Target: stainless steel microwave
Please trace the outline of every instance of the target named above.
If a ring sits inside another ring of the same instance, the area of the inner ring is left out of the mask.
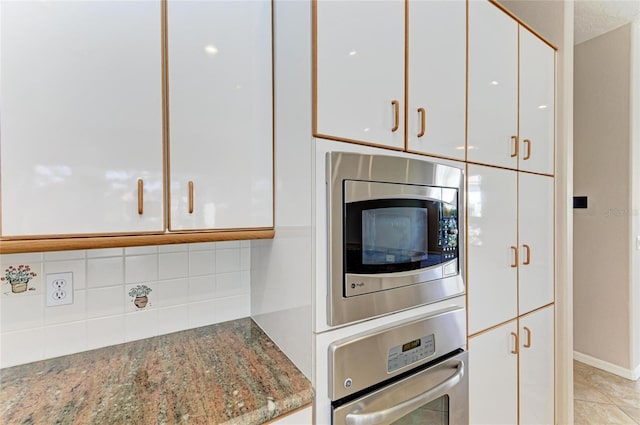
[[[464,174],[462,168],[410,158],[337,152],[329,152],[327,156],[329,278],[328,291],[328,325],[334,326],[379,316],[456,296],[464,293]]]

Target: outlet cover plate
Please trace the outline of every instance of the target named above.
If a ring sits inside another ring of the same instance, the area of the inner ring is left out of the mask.
[[[55,306],[71,304],[73,303],[73,273],[69,272],[63,273],[52,273],[46,275],[46,306]]]

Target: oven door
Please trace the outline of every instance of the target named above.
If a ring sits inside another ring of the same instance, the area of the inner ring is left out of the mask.
[[[339,406],[333,408],[332,425],[443,425],[448,424],[469,425],[468,398],[468,353],[465,351],[455,356],[389,384]]]

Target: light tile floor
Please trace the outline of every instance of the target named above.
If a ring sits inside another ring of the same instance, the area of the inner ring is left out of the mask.
[[[574,361],[574,425],[594,425],[617,424],[640,425],[640,381],[631,381],[615,375],[576,361]]]

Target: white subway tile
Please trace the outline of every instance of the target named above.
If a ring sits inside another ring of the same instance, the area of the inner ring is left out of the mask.
[[[88,289],[87,292],[86,312],[88,318],[96,318],[120,314],[124,313],[125,300],[123,296],[123,291],[122,286],[112,286],[114,287],[94,288]],[[124,331],[124,326],[122,329],[122,334]]]
[[[86,290],[74,290],[73,295],[72,304],[45,307],[45,313],[44,322],[45,326],[51,325],[86,320]]]
[[[167,245],[160,245],[158,248],[160,253],[165,253],[182,252],[186,252],[188,248],[188,244],[169,244]]]
[[[215,250],[217,246],[217,242],[203,242],[199,243],[193,243],[189,244],[189,248],[188,246],[189,251],[198,251],[207,250],[211,251]]]
[[[189,276],[197,276],[211,274],[215,274],[216,264],[216,255],[215,251],[198,251],[194,252],[189,252]]]
[[[130,341],[142,339],[158,335],[158,309],[152,309],[150,310],[141,310],[131,313],[125,314],[125,341]]]
[[[158,314],[159,334],[161,335],[188,329],[189,324],[188,309],[188,305],[181,305],[167,308],[158,309]]]
[[[224,273],[236,271],[239,271],[240,269],[241,260],[240,249],[217,249],[216,252],[216,273]]]
[[[157,284],[158,291],[156,299],[158,307],[166,307],[181,304],[185,304],[189,302],[189,283],[188,279],[178,279],[174,280],[159,281]]]
[[[150,246],[143,246],[129,247],[125,248],[125,252],[124,250],[125,255],[148,255],[157,254],[158,252],[158,246],[152,245]]]
[[[125,256],[125,283],[139,283],[158,280],[158,255],[142,255],[140,256]]]
[[[250,270],[251,264],[251,249],[249,248],[241,248],[241,257],[240,270]]]
[[[188,325],[191,328],[199,327],[209,325],[216,323],[215,318],[215,300],[206,301],[197,303],[192,303],[188,305],[188,313],[189,321]]]
[[[244,240],[240,241],[240,247],[243,248],[251,248],[251,240]]]
[[[107,258],[91,258],[87,260],[87,287],[91,288],[98,287],[120,285],[124,284],[124,267],[122,255],[117,257]]]
[[[44,359],[44,334],[43,327],[15,332],[5,333],[1,335],[2,340],[0,358],[0,368],[8,367],[27,363]]]
[[[250,316],[250,294],[220,299],[216,299],[214,304],[215,314],[215,319],[217,323],[233,320]]]
[[[81,259],[79,260],[57,261],[48,261],[44,263],[44,282],[46,282],[46,274],[55,273],[62,273],[69,272],[73,273],[73,285],[74,289],[82,289],[86,288],[86,279],[85,260]]]
[[[22,330],[32,328],[38,328],[43,326],[44,318],[44,298],[41,293],[40,296],[20,296],[19,294],[15,296],[8,296],[0,295],[0,302],[2,303],[0,329],[4,333],[10,331]]]
[[[86,255],[85,250],[71,250],[67,251],[60,251],[44,252],[44,261],[57,261],[72,260],[85,259]]]
[[[87,349],[93,349],[113,345],[125,342],[125,319],[124,315],[120,315],[116,316],[87,320]]]
[[[104,248],[102,249],[95,249],[87,250],[86,253],[87,258],[97,258],[106,257],[123,256],[123,248]]]
[[[45,350],[44,354],[45,358],[51,358],[79,352],[87,350],[87,326],[86,321],[82,321],[53,326],[44,327],[44,342]]]
[[[216,275],[207,275],[205,276],[189,277],[189,302],[198,302],[215,298],[216,290]]]
[[[246,294],[249,293],[249,288],[243,281],[241,272],[234,272],[230,273],[216,274],[216,283],[215,298],[222,298]]]
[[[159,254],[159,279],[163,280],[168,279],[184,278],[188,276],[188,254],[184,251],[179,253],[175,253]]]
[[[43,262],[43,253],[38,252],[36,253],[31,253],[9,254],[2,254],[1,259],[2,264],[23,264],[37,262]]]
[[[241,246],[241,241],[233,240],[235,241],[225,241],[217,242],[217,249],[233,249],[240,248]]]

